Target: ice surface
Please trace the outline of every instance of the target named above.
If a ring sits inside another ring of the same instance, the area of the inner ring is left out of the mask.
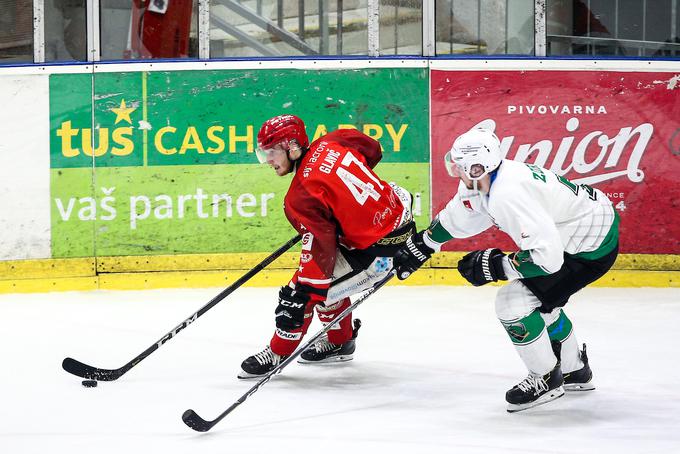
[[[170,453],[433,453],[680,453],[680,390],[678,340],[680,317],[680,289],[585,289],[566,306],[580,342],[586,341],[597,391],[569,395],[546,405],[515,414],[505,412],[504,392],[527,374],[494,313],[493,300],[497,287],[387,287],[368,299],[356,312],[363,322],[354,362],[322,366],[292,364],[208,433],[198,434],[182,424],[181,413],[191,407],[206,419],[213,419],[255,383],[235,379],[241,360],[264,347],[272,334],[276,289],[247,288],[237,291],[117,381],[85,389],[80,379],[61,370],[61,361],[66,355],[98,367],[118,368],[137,355],[218,293],[220,289],[121,292],[105,291],[0,296],[0,390],[0,453]]]

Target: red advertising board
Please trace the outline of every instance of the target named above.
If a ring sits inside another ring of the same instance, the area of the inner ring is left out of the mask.
[[[543,166],[577,183],[585,183],[598,188],[608,195],[621,215],[620,252],[628,253],[680,254],[680,73],[585,71],[455,71],[433,70],[431,77],[432,173],[432,209],[435,216],[456,192],[458,181],[448,176],[443,163],[444,156],[457,136],[478,124],[495,129],[507,158]],[[510,251],[517,248],[509,237],[495,228],[476,237],[448,242],[444,249],[463,251],[494,246]]]

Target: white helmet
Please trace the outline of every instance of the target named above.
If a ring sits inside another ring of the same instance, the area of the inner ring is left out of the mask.
[[[500,147],[500,142],[497,136],[490,130],[482,128],[475,128],[459,136],[454,142],[451,149],[445,156],[445,162],[448,173],[453,177],[461,176],[461,173],[471,180],[478,180],[489,173],[495,170],[500,164],[502,159]]]

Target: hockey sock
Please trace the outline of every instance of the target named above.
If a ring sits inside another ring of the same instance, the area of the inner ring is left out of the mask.
[[[534,310],[527,316],[519,319],[511,320],[500,320],[514,345],[519,355],[530,372],[541,376],[547,374],[555,367],[557,360],[553,352],[548,334],[546,330],[545,322],[538,311]]]
[[[570,372],[583,368],[583,363],[580,358],[578,342],[573,332],[573,326],[571,321],[566,315],[562,309],[558,309],[559,313],[557,320],[550,324],[547,329],[551,341],[556,341],[561,343],[560,352],[561,360],[561,368],[564,374]]]
[[[334,344],[343,344],[352,338],[352,314],[350,314],[328,331],[328,341]],[[352,304],[351,303],[349,298],[345,298],[327,307],[318,306],[317,309],[319,320],[325,325],[331,322],[343,311]]]
[[[557,309],[559,312],[557,319],[553,322],[549,324],[548,328],[548,332],[550,339],[556,341],[563,342],[572,334],[573,326],[571,321],[566,315],[562,309]]]
[[[305,308],[304,323],[302,327],[291,332],[283,331],[277,328],[270,342],[270,346],[273,352],[281,356],[286,356],[292,354],[300,343],[303,337],[306,333],[311,323],[313,314],[313,305],[310,304]]]

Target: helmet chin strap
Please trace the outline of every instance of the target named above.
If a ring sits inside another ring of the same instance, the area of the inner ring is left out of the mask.
[[[302,159],[306,153],[307,149],[303,148],[296,143],[295,148],[296,146],[296,150],[299,150],[300,155],[297,159],[293,159],[290,154],[291,150],[290,146],[286,152],[286,155],[289,161],[292,163],[293,167],[292,171],[296,172],[300,163]]]
[[[476,180],[472,180],[473,182],[473,188],[475,191],[479,191],[478,184],[478,180],[474,179]]]

